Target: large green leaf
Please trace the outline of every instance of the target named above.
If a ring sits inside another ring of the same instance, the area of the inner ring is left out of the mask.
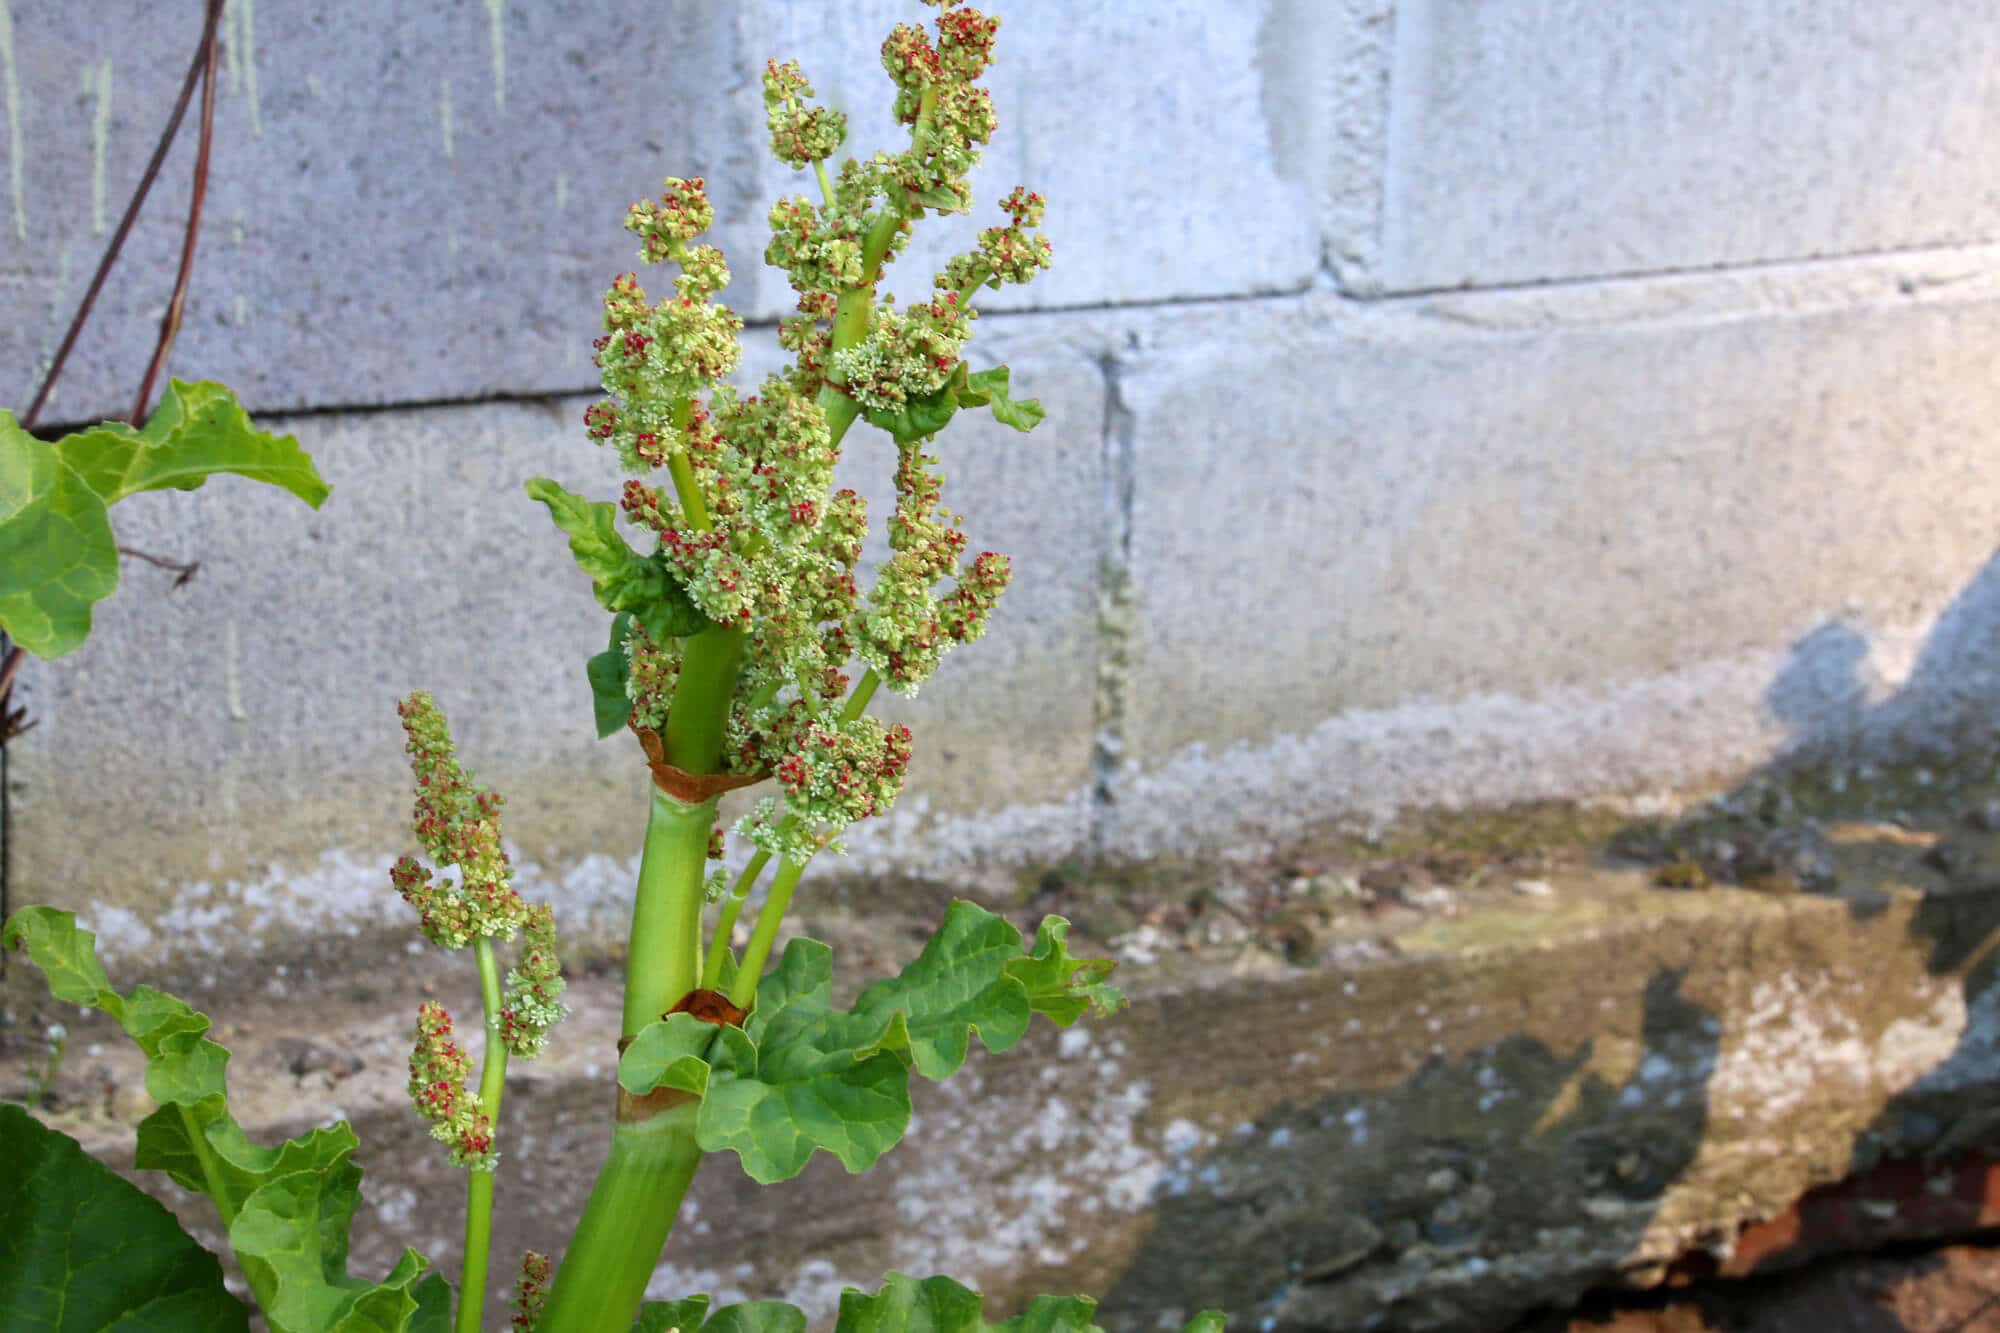
[[[711,624],[667,569],[659,552],[642,558],[627,545],[615,527],[616,506],[610,502],[588,502],[546,478],[532,478],[524,484],[528,496],[546,505],[555,524],[568,535],[571,552],[580,568],[591,578],[598,603],[609,611],[631,613],[656,643],[698,633]]]
[[[182,1333],[196,1329],[227,1333],[248,1328],[248,1310],[225,1289],[220,1261],[185,1233],[167,1209],[93,1158],[69,1137],[44,1127],[21,1107],[0,1103],[0,1144],[5,1144],[6,1168],[0,1171],[0,1327],[11,1333]]]
[[[1037,1296],[1022,1314],[994,1325],[984,1321],[982,1294],[943,1276],[918,1279],[890,1271],[875,1294],[849,1288],[842,1292],[834,1333],[1099,1333],[1091,1321],[1097,1303],[1087,1296]],[[731,1333],[802,1333],[806,1320],[796,1308],[764,1302],[728,1307],[703,1320],[710,1298],[696,1295],[676,1302],[650,1302],[642,1309],[635,1333],[665,1333],[672,1328],[684,1333],[723,1333],[722,1320],[737,1311],[756,1312],[731,1326]],[[1219,1311],[1204,1311],[1185,1326],[1182,1333],[1222,1333],[1224,1319]]]
[[[161,1105],[138,1126],[135,1166],[165,1172],[181,1186],[210,1197],[274,1333],[430,1333],[449,1324],[449,1292],[440,1278],[423,1276],[423,1257],[407,1250],[393,1272],[378,1283],[346,1274],[347,1232],[360,1197],[361,1170],[350,1161],[358,1142],[346,1122],[318,1128],[270,1148],[252,1142],[227,1110],[227,1051],[206,1037],[210,1021],[178,998],[142,985],[124,996],[112,988],[94,954],[94,937],[67,912],[30,906],[0,928],[0,945],[23,949],[44,972],[58,998],[100,1009],[115,1018],[147,1057],[146,1089]]]
[[[64,464],[54,448],[22,431],[11,414],[0,410],[0,627],[26,650],[46,658],[58,657],[76,648],[89,634],[92,606],[115,591],[119,578],[117,550],[105,503],[74,470]]]
[[[701,1096],[695,1132],[704,1151],[736,1151],[747,1174],[765,1183],[796,1176],[816,1150],[834,1153],[851,1172],[865,1169],[898,1141],[909,1125],[909,1069],[936,1080],[947,1077],[965,1062],[973,1035],[996,1054],[1018,1042],[1036,1012],[1065,1027],[1092,1008],[1107,1012],[1124,1001],[1103,979],[1113,964],[1070,959],[1065,946],[1067,923],[1052,917],[1043,922],[1030,952],[1013,924],[969,902],[955,902],[919,957],[897,975],[870,985],[847,1011],[831,1005],[832,952],[818,940],[795,939],[758,988],[755,1008],[743,1029],[714,1029],[681,1014],[646,1026],[636,1036],[620,1065],[620,1084],[637,1096],[666,1085]]]
[[[68,653],[88,637],[94,604],[113,593],[119,580],[116,542],[107,507],[130,494],[161,488],[193,489],[217,473],[232,473],[278,486],[317,508],[330,491],[294,438],[257,431],[229,389],[218,384],[175,381],[143,430],[109,422],[47,443],[28,434],[10,413],[0,411],[0,627],[28,651],[49,659]]]

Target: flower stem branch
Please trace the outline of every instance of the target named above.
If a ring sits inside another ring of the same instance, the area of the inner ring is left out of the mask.
[[[480,1333],[488,1269],[495,1177],[490,1165],[471,1169],[468,1178],[460,1300],[455,1327],[456,1333]],[[509,1054],[503,1031],[501,982],[492,940],[482,937],[474,941],[484,1016],[485,1045],[479,1091],[480,1108],[491,1125],[497,1127]]]

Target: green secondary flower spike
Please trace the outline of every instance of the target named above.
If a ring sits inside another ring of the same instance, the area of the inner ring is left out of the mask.
[[[457,1323],[460,1333],[472,1333],[480,1327],[493,1204],[497,1130],[509,1054],[530,1058],[542,1051],[550,1029],[565,1015],[553,912],[547,904],[529,904],[515,890],[498,820],[504,799],[479,783],[459,764],[444,716],[428,693],[416,692],[399,705],[416,785],[412,827],[430,859],[457,875],[443,878],[407,855],[391,868],[391,882],[418,913],[421,931],[435,944],[448,950],[472,946],[477,963],[486,1038],[477,1092],[465,1088],[472,1061],[454,1039],[452,1018],[444,1006],[431,1000],[420,1007],[407,1091],[456,1165],[469,1168],[463,1285]],[[526,938],[502,991],[494,944],[524,934]]]

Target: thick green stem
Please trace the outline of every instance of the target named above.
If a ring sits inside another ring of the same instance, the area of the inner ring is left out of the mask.
[[[684,1196],[702,1157],[694,1132],[697,1104],[687,1104],[640,1121],[615,1125],[609,1154],[564,1257],[536,1333],[603,1333],[630,1329]]]
[[[683,654],[679,679],[668,712],[664,740],[666,762],[690,774],[711,774],[719,771],[726,725],[735,690],[746,635],[739,629],[714,626],[683,641]]]
[[[688,805],[657,789],[653,793],[629,943],[622,1034],[629,1039],[696,987],[699,975],[701,914],[708,841],[715,817],[715,801]]]
[[[781,864],[760,911],[758,920],[729,994],[730,1001],[739,1008],[749,1008],[756,994],[758,983],[771,952],[778,928],[794,891],[807,864],[786,859]]]
[[[456,1333],[480,1333],[488,1268],[495,1175],[490,1168],[469,1171],[460,1298],[455,1327]],[[501,985],[498,966],[491,939],[481,937],[474,942],[480,980],[485,1033],[485,1044],[479,1093],[480,1106],[496,1136],[509,1052],[503,1036]]]

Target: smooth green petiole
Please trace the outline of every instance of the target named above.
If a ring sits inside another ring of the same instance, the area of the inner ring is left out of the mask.
[[[781,921],[807,863],[786,859],[781,861],[779,869],[767,894],[729,995],[731,1002],[739,1008],[749,1008],[754,1000],[761,975],[768,960]]]
[[[770,860],[770,853],[760,848],[738,876],[724,902],[713,934],[703,970],[701,984],[703,988],[714,989],[720,985],[726,960],[729,956],[730,940],[743,905]]]
[[[560,1267],[535,1333],[600,1333],[631,1328],[660,1255],[702,1155],[694,1136],[696,1104],[685,1104],[639,1121],[621,1121],[614,1126],[610,1150]]]
[[[469,1170],[464,1237],[464,1254],[459,1303],[455,1325],[456,1333],[480,1333],[489,1257],[495,1178],[491,1165]],[[480,1107],[496,1135],[509,1053],[503,1034],[501,981],[492,941],[484,936],[474,941],[484,1015],[485,1045],[479,1091]]]
[[[700,966],[700,933],[708,839],[714,821],[715,801],[689,805],[658,789],[653,791],[630,937],[621,1035],[630,1038],[697,986]]]

